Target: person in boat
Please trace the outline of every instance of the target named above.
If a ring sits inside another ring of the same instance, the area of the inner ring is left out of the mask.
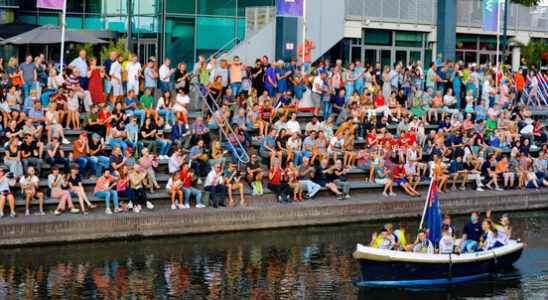
[[[456,230],[452,222],[451,216],[447,214],[445,214],[442,223],[442,230],[443,232],[443,228],[446,224],[448,227],[448,231],[450,237],[455,238],[456,234]]]
[[[507,214],[503,214],[500,218],[498,224],[494,222],[493,223],[493,224],[497,230],[497,231],[501,232],[506,235],[507,239],[509,240],[511,236],[512,230],[511,225],[510,227],[510,222],[509,218]],[[486,211],[486,218],[490,220],[493,220],[491,210]],[[506,242],[503,244],[507,244],[507,240]]]
[[[371,247],[376,248],[387,250],[399,250],[400,247],[398,237],[394,234],[393,229],[393,225],[389,223],[384,225],[382,229],[380,234],[374,233],[372,237]]]
[[[446,224],[442,224],[442,236],[439,242],[439,254],[452,254],[454,250],[455,242],[453,237],[451,234],[451,229],[450,225]]]
[[[406,224],[402,223],[400,223],[399,229],[395,230],[394,233],[394,234],[399,242],[400,248],[400,250],[406,251],[410,251],[408,249],[409,244],[408,246],[406,235]]]
[[[421,229],[418,234],[417,240],[414,245],[413,248],[413,252],[429,254],[433,254],[434,252],[434,247],[432,243],[427,237],[427,235],[426,230]]]
[[[486,218],[482,223],[483,234],[481,240],[481,249],[485,251],[500,247],[505,245],[504,241],[508,241],[505,233],[501,231],[499,232],[495,227],[492,221]]]
[[[479,220],[479,214],[475,211],[470,214],[470,221],[464,225],[462,238],[460,244],[460,253],[471,253],[476,251],[479,249],[479,245],[480,239],[483,234],[482,224]]]

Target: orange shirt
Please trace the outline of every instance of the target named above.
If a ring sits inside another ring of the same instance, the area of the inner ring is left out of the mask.
[[[523,91],[525,86],[525,82],[524,78],[522,74],[518,72],[516,74],[514,79],[517,91]]]
[[[497,162],[495,169],[495,172],[498,173],[503,173],[507,171],[508,169],[508,164],[507,160],[505,163],[502,159],[501,161]]]
[[[85,156],[88,154],[85,151],[81,152],[77,150],[82,147],[82,143],[80,139],[79,139],[73,142],[73,160],[75,160],[80,157]]]

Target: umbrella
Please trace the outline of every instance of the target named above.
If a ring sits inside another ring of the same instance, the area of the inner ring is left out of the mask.
[[[14,45],[35,44],[56,44],[61,43],[61,30],[59,26],[51,25],[45,25],[31,30],[4,40],[0,42],[1,45],[14,44]],[[82,43],[90,43],[94,44],[107,43],[106,41],[99,39],[88,33],[77,30],[66,30],[65,35],[65,42]]]

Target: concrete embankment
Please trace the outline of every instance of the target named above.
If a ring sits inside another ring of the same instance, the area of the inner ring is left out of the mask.
[[[0,246],[17,246],[35,244],[60,243],[163,236],[212,233],[235,231],[270,229],[287,227],[310,226],[414,217],[421,215],[424,204],[424,198],[393,197],[386,198],[376,194],[360,194],[347,201],[337,201],[332,198],[323,198],[302,203],[286,204],[269,203],[258,205],[254,205],[250,208],[195,209],[172,211],[167,207],[162,207],[139,214],[127,213],[106,216],[101,208],[86,216],[65,214],[61,216],[48,215],[42,217],[36,216],[24,217],[20,215],[14,219],[5,217],[0,220]],[[485,211],[489,209],[501,211],[535,210],[548,208],[548,188],[539,191],[471,192],[456,192],[441,195],[443,211],[452,214],[463,214],[474,210]]]

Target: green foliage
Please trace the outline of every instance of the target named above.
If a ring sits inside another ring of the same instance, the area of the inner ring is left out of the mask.
[[[535,6],[539,4],[540,4],[541,0],[512,0],[512,2],[520,4],[527,6]]]
[[[93,55],[94,50],[94,46],[95,45],[87,43],[89,44],[70,44],[66,56],[66,60],[64,61],[70,62],[76,58],[78,57],[79,53],[81,50],[85,50],[88,55]]]
[[[548,45],[541,41],[531,41],[526,45],[521,47],[522,56],[527,60],[528,65],[533,65],[533,64],[538,66],[542,64],[543,54],[548,52]]]
[[[128,58],[129,52],[126,48],[126,40],[124,39],[119,39],[109,43],[107,46],[103,46],[101,49],[100,54],[100,61],[104,61],[108,59],[110,56],[111,51],[115,51],[120,54],[126,59]]]

